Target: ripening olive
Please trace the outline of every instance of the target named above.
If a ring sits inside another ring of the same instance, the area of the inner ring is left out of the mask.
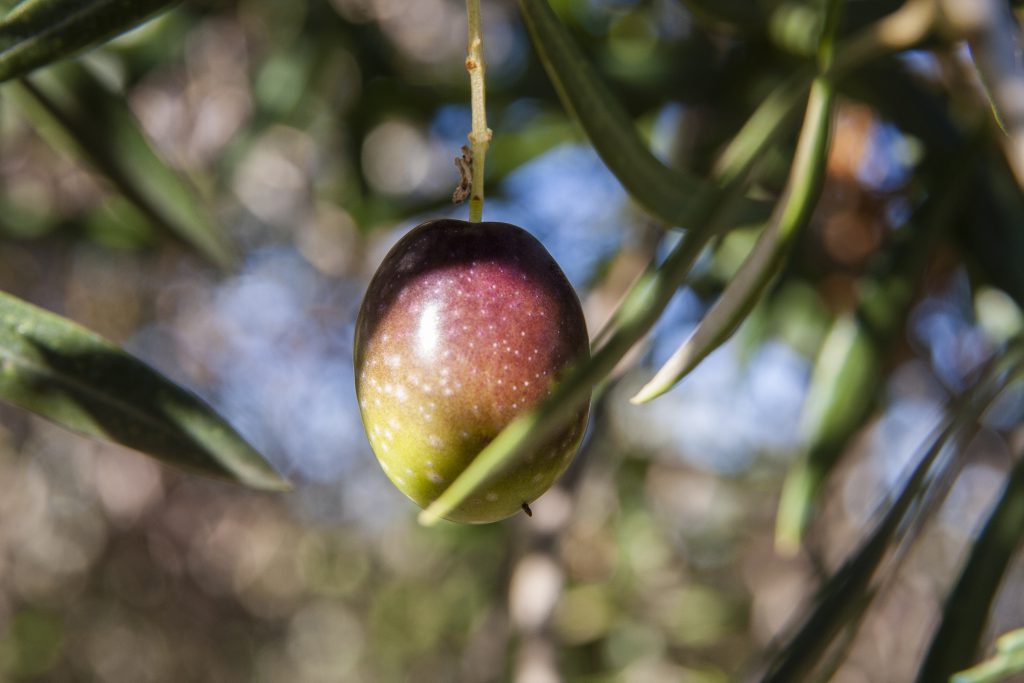
[[[590,349],[580,302],[564,274],[544,247],[526,231],[510,224],[491,222],[473,224],[456,220],[435,220],[421,224],[402,238],[386,256],[370,283],[357,319],[355,346],[356,388],[364,426],[381,466],[394,484],[421,507],[429,505],[510,421],[545,398],[565,367],[586,358]],[[570,463],[584,434],[589,406],[584,406],[560,434],[488,483],[447,516],[453,521],[483,523],[508,517],[545,492]]]

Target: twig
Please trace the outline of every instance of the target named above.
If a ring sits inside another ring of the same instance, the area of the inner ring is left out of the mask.
[[[468,136],[471,146],[472,167],[469,222],[481,222],[484,199],[484,176],[486,152],[493,132],[487,127],[485,101],[485,64],[483,56],[482,35],[479,0],[467,0],[468,38],[467,56],[465,64],[470,77],[471,93],[472,129]]]

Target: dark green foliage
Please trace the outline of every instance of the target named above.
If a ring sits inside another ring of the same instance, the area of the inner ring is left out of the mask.
[[[230,426],[214,414],[206,404],[107,341],[66,320],[0,292],[0,396],[10,402],[36,412],[80,432],[146,452],[166,462],[199,473],[240,481],[252,487],[281,490],[288,486]]]
[[[173,0],[24,0],[0,20],[0,82],[20,77],[38,68],[75,54],[82,50],[106,41],[141,24],[156,14],[177,3]]]

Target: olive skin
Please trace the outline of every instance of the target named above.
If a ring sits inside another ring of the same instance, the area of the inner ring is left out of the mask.
[[[518,226],[496,222],[472,223],[447,219],[424,222],[406,234],[390,251],[371,280],[357,319],[354,352],[356,390],[362,418],[370,443],[383,469],[395,486],[421,507],[428,507],[509,422],[544,399],[566,367],[589,356],[588,335],[579,299],[560,268],[538,240]],[[494,522],[512,515],[546,491],[571,462],[585,431],[589,406],[584,406],[568,426],[547,444],[497,476],[447,516],[452,521],[472,523]]]

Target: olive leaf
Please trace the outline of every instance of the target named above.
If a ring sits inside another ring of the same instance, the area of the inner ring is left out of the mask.
[[[972,549],[955,587],[946,600],[943,616],[918,675],[919,683],[946,679],[973,661],[994,599],[1014,552],[1024,537],[1024,461],[1018,461],[1004,487],[1001,496],[989,515]],[[1001,654],[1006,658],[1015,659],[1024,670],[1024,651],[1003,646]],[[971,681],[980,679],[961,675],[958,680]]]
[[[842,314],[832,322],[814,362],[811,378],[801,417],[801,428],[806,444],[787,474],[778,506],[775,535],[776,550],[785,555],[794,555],[799,549],[823,484],[850,438],[861,428],[873,409],[883,386],[880,352],[860,317],[855,314]]]
[[[785,192],[756,244],[711,310],[703,318],[695,331],[632,399],[632,403],[642,403],[652,400],[672,388],[708,355],[728,340],[746,318],[786,264],[791,245],[808,224],[824,183],[836,84],[825,74],[831,65],[835,38],[839,23],[840,5],[833,1],[826,6],[825,23],[819,41],[819,74],[813,81]]]
[[[1004,634],[996,640],[996,652],[994,656],[971,668],[955,674],[950,678],[950,683],[1000,683],[1011,680],[1013,675],[1024,673],[1024,629],[1018,629]]]
[[[77,148],[81,155],[108,179],[135,208],[160,232],[192,248],[212,263],[227,271],[234,263],[235,255],[205,207],[197,189],[182,175],[171,167],[155,152],[123,98],[112,92],[82,64],[66,63],[38,78],[26,79],[9,86],[8,92],[42,136],[56,146]]]
[[[693,333],[646,385],[630,400],[634,403],[642,403],[652,400],[672,388],[709,354],[723,344],[742,323],[784,266],[793,241],[808,223],[824,182],[825,168],[835,87],[826,79],[817,79],[813,85],[785,199],[780,203],[750,254],[724,292]]]
[[[962,461],[963,447],[977,430],[978,421],[995,400],[1015,379],[1024,368],[1023,349],[1018,345],[993,362],[986,373],[961,399],[944,425],[930,440],[886,512],[859,548],[821,588],[811,609],[778,651],[771,657],[760,683],[784,683],[797,680],[805,680],[823,658],[838,635],[845,629],[856,628],[887,576],[892,576],[939,500],[952,484],[952,478]],[[885,573],[879,569],[887,557],[892,558]]]
[[[25,0],[0,19],[0,82],[23,76],[33,70],[72,55],[86,48],[103,43],[139,25],[158,13],[176,4],[177,0]]]
[[[641,139],[632,120],[600,79],[555,14],[546,0],[520,0],[520,9],[538,55],[564,106],[578,120],[598,154],[635,200],[646,210],[671,225],[692,225],[713,200],[717,188],[708,181],[671,169],[655,157]]]
[[[136,449],[170,464],[201,474],[234,480],[256,489],[285,490],[289,486],[245,440],[204,402],[105,339],[64,318],[38,308],[5,293],[0,293],[0,398],[82,433]]]
[[[805,446],[787,475],[776,519],[776,549],[785,554],[796,553],[823,485],[848,443],[871,413],[884,387],[882,379],[884,354],[901,332],[929,258],[940,241],[947,236],[963,209],[965,179],[977,170],[976,159],[980,152],[979,140],[969,138],[963,144],[964,150],[951,156],[935,186],[940,190],[928,197],[917,207],[899,232],[903,236],[885,258],[880,258],[861,281],[858,306],[855,312],[838,316],[832,323],[816,358],[801,418],[801,434]]]
[[[867,539],[818,592],[813,608],[770,662],[760,683],[783,683],[796,680],[805,680],[821,659],[825,656],[836,637],[845,629],[855,629],[878,592],[875,578],[884,559],[893,547],[906,548],[913,538],[900,538],[898,532],[912,513],[912,504],[922,496],[928,484],[928,474],[951,440],[956,439],[960,444],[965,440],[951,421],[931,442],[887,511]]]

